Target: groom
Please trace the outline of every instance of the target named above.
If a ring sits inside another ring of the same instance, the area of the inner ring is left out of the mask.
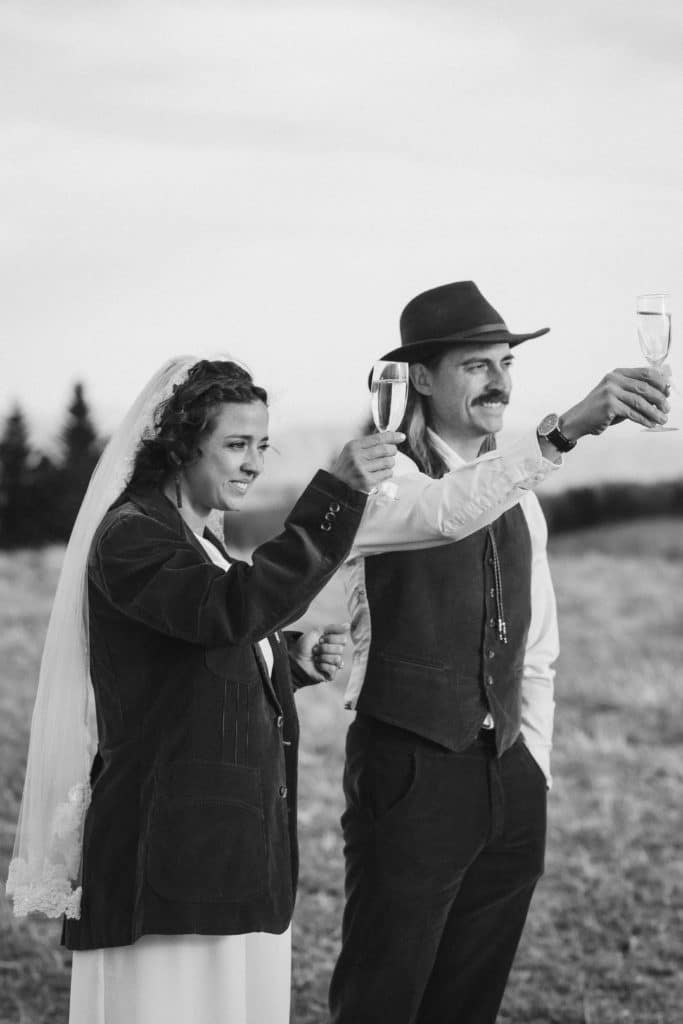
[[[357,538],[357,550],[365,556],[349,566],[349,595],[355,649],[348,704],[358,712],[349,730],[344,784],[347,806],[343,819],[346,865],[346,894],[341,953],[331,982],[330,1005],[334,1024],[494,1024],[537,880],[543,872],[553,715],[553,664],[558,652],[556,608],[546,554],[546,525],[535,494],[526,489],[468,536],[458,532],[459,517],[472,517],[471,504],[449,508],[445,497],[449,479],[484,451],[493,449],[510,396],[513,347],[546,331],[514,335],[472,282],[459,282],[424,292],[409,303],[401,318],[402,347],[383,357],[410,362],[410,396],[403,430],[409,437],[395,501],[380,495],[370,502]],[[665,420],[664,382],[656,372],[645,370],[612,371],[588,397],[560,417],[548,415],[538,427],[537,449],[559,461],[585,433],[598,433],[625,416],[646,425]],[[382,535],[382,519],[395,523],[403,546]],[[477,501],[484,510],[491,489],[481,484]]]

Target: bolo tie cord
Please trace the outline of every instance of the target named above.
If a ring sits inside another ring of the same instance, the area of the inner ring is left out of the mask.
[[[495,593],[497,615],[498,637],[502,644],[508,644],[507,627],[504,608],[501,566],[496,541],[493,531],[489,525],[487,530],[491,545],[494,575]]]

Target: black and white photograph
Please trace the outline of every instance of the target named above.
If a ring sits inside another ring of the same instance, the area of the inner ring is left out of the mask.
[[[675,0],[414,2],[5,0],[0,5],[0,340],[0,1024],[682,1024],[683,1014],[683,363],[679,326],[683,315],[683,9]]]

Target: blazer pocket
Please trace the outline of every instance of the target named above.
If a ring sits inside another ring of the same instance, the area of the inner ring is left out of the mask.
[[[173,763],[164,767],[158,774],[152,805],[146,874],[150,885],[161,897],[184,902],[245,902],[263,893],[267,885],[267,862],[265,827],[259,769],[238,765],[195,761]]]
[[[209,671],[214,675],[224,680],[227,676],[233,679],[247,679],[260,680],[260,672],[252,644],[243,644],[241,645],[229,645],[204,649],[204,662]]]

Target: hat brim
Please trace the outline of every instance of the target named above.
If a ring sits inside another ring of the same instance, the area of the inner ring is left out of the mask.
[[[508,343],[511,348],[527,340],[539,337],[546,334],[551,330],[548,326],[534,332],[519,334],[514,334],[503,328],[497,331],[489,331],[485,335],[479,334],[475,336],[460,336],[453,338],[446,337],[435,339],[427,339],[403,345],[382,356],[380,361],[399,361],[414,363],[430,357],[451,348],[465,344],[474,344],[485,345],[503,342]]]

